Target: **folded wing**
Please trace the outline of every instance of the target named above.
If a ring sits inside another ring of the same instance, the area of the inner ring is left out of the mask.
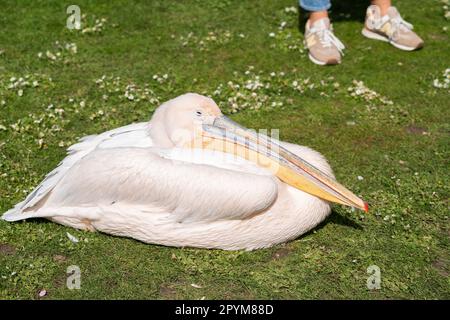
[[[87,155],[99,148],[107,148],[123,146],[151,147],[152,142],[146,131],[148,123],[136,123],[105,132],[101,134],[88,136],[84,137],[77,143],[68,148],[68,154],[58,165],[54,170],[47,174],[43,181],[27,196],[25,200],[19,203],[13,208],[3,215],[3,219],[12,221],[21,219],[21,213],[28,210],[32,210],[40,201],[44,199],[73,166]]]

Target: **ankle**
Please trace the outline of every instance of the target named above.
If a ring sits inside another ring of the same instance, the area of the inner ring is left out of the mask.
[[[380,8],[380,16],[383,17],[386,15],[387,15],[387,14],[389,7],[382,7],[384,8]]]
[[[387,14],[388,10],[391,6],[391,1],[381,0],[372,0],[371,3],[373,5],[379,6],[380,12],[381,17],[385,16]]]
[[[310,13],[309,18],[310,23],[312,24],[317,21],[324,18],[328,18],[328,12],[326,11],[314,11]]]

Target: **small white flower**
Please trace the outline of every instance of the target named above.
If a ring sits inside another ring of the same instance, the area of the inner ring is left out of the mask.
[[[57,58],[53,53],[47,50],[46,52],[46,56],[51,60],[56,60]]]
[[[433,82],[433,86],[437,88],[440,88],[441,87],[440,83],[438,79],[434,79]]]
[[[295,7],[293,6],[291,7],[287,7],[284,9],[286,13],[296,13],[297,11]]]
[[[269,32],[269,37],[275,37],[275,33],[271,32],[270,34]]]
[[[65,112],[64,109],[60,108],[56,108],[55,111],[56,114],[61,115]]]
[[[356,178],[360,181],[364,180],[365,179],[361,176],[359,176]]]

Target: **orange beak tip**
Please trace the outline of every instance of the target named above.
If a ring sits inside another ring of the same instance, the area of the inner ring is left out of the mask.
[[[364,202],[364,210],[367,214],[368,213],[369,209],[368,203],[366,202]]]

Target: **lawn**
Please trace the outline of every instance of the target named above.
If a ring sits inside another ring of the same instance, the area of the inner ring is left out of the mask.
[[[69,30],[66,25],[68,3],[57,1],[2,1],[0,44],[0,212],[4,212],[23,199],[65,155],[65,149],[82,137],[138,121],[147,121],[158,104],[185,92],[195,92],[210,95],[231,118],[250,128],[280,129],[281,139],[315,148],[326,156],[340,181],[370,204],[370,213],[366,214],[336,205],[328,219],[311,232],[291,242],[268,249],[249,252],[172,248],[141,243],[135,240],[75,230],[44,220],[32,220],[16,223],[0,222],[0,299],[432,299],[450,299],[449,260],[449,150],[450,116],[449,75],[450,59],[449,24],[442,1],[394,1],[403,16],[425,40],[426,47],[416,52],[403,52],[385,43],[362,38],[361,33],[366,2],[335,1],[333,15],[335,32],[347,47],[342,65],[332,67],[319,67],[310,62],[303,47],[296,2],[289,0],[272,1],[198,0],[168,1],[76,1],[83,15],[81,30]],[[78,265],[81,272],[81,290],[66,288],[67,266]],[[380,268],[381,289],[369,290],[367,286],[367,268],[373,264]],[[79,239],[78,244],[70,241],[67,232]]]

